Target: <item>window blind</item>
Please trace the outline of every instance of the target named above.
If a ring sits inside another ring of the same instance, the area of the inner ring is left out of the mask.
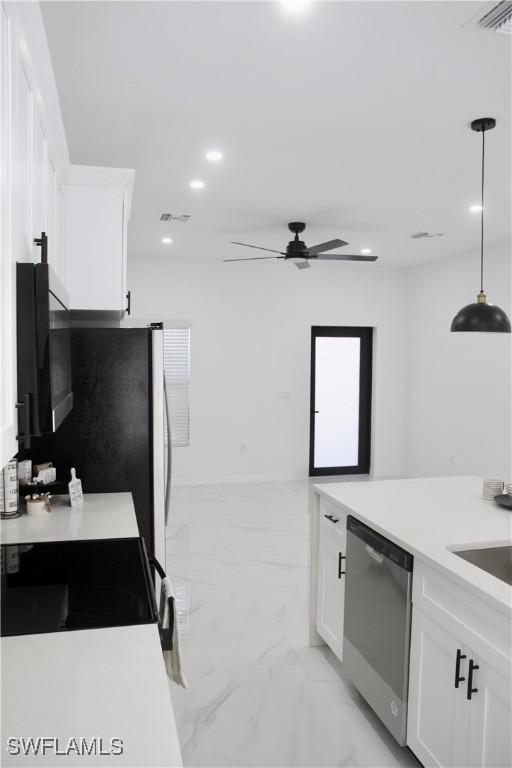
[[[166,328],[164,332],[164,367],[170,412],[171,432],[171,447],[185,447],[190,445],[190,432],[189,425],[190,421],[189,408],[190,373],[190,328]],[[165,444],[168,445],[167,429],[165,429]]]

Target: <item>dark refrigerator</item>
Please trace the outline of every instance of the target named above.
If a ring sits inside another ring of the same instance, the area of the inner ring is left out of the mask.
[[[165,564],[165,526],[170,498],[170,451],[164,446],[165,432],[164,422],[169,426],[163,363],[163,331],[160,326],[139,328],[72,328],[71,337],[74,408],[52,438],[52,459],[61,472],[75,466],[85,493],[128,491],[132,493],[139,529],[148,549],[161,563]]]

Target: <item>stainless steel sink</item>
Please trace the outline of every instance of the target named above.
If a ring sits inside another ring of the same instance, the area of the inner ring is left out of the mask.
[[[454,554],[471,563],[506,583],[512,585],[512,545],[508,546],[503,546],[455,551]]]

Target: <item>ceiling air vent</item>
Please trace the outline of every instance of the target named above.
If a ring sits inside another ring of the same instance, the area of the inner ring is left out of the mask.
[[[187,214],[183,214],[161,213],[160,220],[164,222],[177,221],[175,222],[187,223],[192,216]]]
[[[482,28],[501,33],[512,35],[512,2],[508,0],[503,0],[494,6],[480,18],[478,24]]]

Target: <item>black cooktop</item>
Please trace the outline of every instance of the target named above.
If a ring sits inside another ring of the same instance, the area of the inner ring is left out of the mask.
[[[5,636],[153,623],[157,619],[150,572],[142,539],[137,538],[32,543],[1,546],[1,635]]]

